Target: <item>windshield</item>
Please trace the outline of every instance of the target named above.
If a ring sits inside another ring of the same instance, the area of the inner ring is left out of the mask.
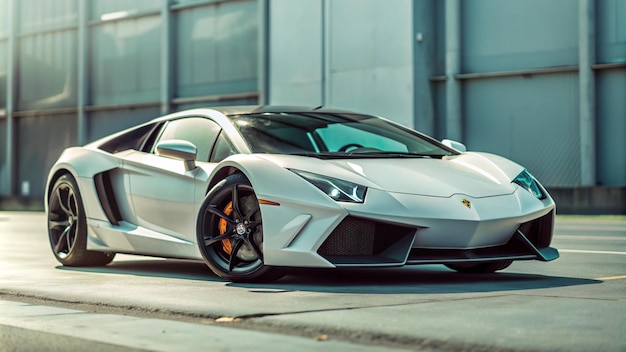
[[[400,127],[383,119],[367,115],[305,112],[307,113],[267,113],[229,116],[248,144],[253,153],[292,154],[322,157],[387,157],[424,156],[438,157],[454,154],[437,142],[412,130]]]

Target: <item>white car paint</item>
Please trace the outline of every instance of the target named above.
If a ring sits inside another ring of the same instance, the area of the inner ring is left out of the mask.
[[[49,185],[58,172],[68,172],[76,177],[87,214],[89,228],[87,249],[92,250],[153,255],[179,258],[202,259],[196,243],[195,229],[199,206],[209,188],[222,169],[233,168],[246,175],[253,187],[257,197],[280,205],[261,204],[264,237],[263,248],[265,265],[313,267],[336,267],[330,261],[319,254],[318,250],[337,225],[348,216],[414,227],[415,231],[412,247],[428,249],[469,249],[496,246],[507,243],[521,224],[554,212],[555,204],[551,198],[539,199],[510,181],[524,168],[506,159],[492,154],[467,152],[439,159],[421,158],[413,159],[362,159],[325,160],[301,156],[260,154],[252,154],[235,129],[221,112],[207,109],[197,109],[165,116],[159,120],[185,116],[207,116],[225,126],[224,130],[242,153],[230,157],[219,163],[198,163],[196,168],[187,171],[182,161],[144,152],[126,151],[111,155],[97,148],[108,137],[82,148],[72,148],[65,151],[50,172]],[[337,202],[288,169],[297,169],[345,180],[368,187],[365,203],[349,203]],[[94,174],[113,169],[112,180],[123,221],[116,225],[109,222],[101,206],[93,181]]]

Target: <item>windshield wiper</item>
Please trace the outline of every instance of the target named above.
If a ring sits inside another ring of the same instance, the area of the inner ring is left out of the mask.
[[[305,156],[310,157],[314,157],[322,159],[343,158],[352,158],[351,154],[343,152],[305,152],[303,153],[290,153],[287,155]]]
[[[367,152],[317,152],[295,153],[289,155],[295,155],[313,157],[324,159],[337,159],[360,158],[436,158],[440,159],[445,155],[437,154],[413,153],[406,152],[372,151]]]
[[[356,150],[349,153],[352,155],[363,155],[369,157],[377,157],[400,158],[435,158],[440,159],[447,154],[440,154],[420,153],[412,152],[390,151],[362,151]]]

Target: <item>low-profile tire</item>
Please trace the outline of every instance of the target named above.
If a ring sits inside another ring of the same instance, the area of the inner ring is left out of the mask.
[[[284,276],[285,272],[284,268],[264,265],[263,256],[263,231],[262,220],[259,203],[251,184],[243,174],[234,174],[227,177],[212,188],[205,198],[200,208],[196,228],[198,246],[206,264],[215,274],[227,280],[235,282],[265,282],[272,281]]]
[[[512,264],[512,261],[508,260],[503,261],[486,262],[474,263],[465,263],[449,264],[445,264],[445,266],[451,269],[461,273],[492,273],[506,268]]]
[[[79,190],[76,181],[72,175],[66,174],[56,180],[53,187],[48,200],[48,227],[49,239],[52,251],[58,261],[65,266],[102,266],[111,262],[115,255],[114,253],[90,251],[86,250],[87,238],[87,223],[84,208]]]

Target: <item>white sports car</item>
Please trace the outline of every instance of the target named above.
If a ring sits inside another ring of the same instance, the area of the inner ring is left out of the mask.
[[[218,276],[231,281],[265,281],[280,278],[288,267],[383,267],[438,263],[460,272],[492,272],[506,268],[515,260],[554,260],[559,252],[550,246],[556,205],[543,187],[521,166],[500,156],[466,151],[461,143],[445,140],[441,142],[383,118],[351,112],[321,108],[246,106],[190,110],[171,114],[80,147],[67,148],[49,172],[46,197],[50,245],[58,261],[67,266],[108,265],[116,253],[203,260]]]

